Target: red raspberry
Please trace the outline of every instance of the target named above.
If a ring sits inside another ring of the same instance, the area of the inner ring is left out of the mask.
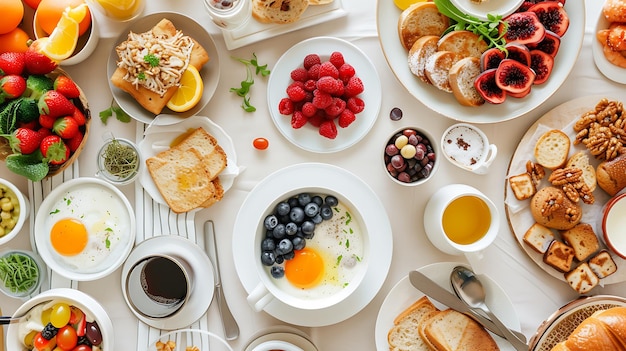
[[[338,70],[331,62],[327,61],[320,65],[319,73],[319,77],[330,76],[334,78],[338,78],[339,74]]]
[[[319,55],[315,54],[310,54],[304,57],[303,64],[304,68],[308,70],[309,69],[316,64],[320,64],[321,62]]]
[[[345,90],[344,84],[340,79],[336,79],[335,82],[336,86],[336,90],[334,94],[336,96],[341,96],[344,94]]]
[[[325,119],[325,112],[322,110],[317,110],[317,113],[313,116],[308,119],[308,122],[315,127],[319,127],[321,124]]]
[[[326,93],[323,92],[319,90],[315,90],[314,92],[314,96],[312,102],[315,107],[319,109],[323,109],[332,104],[332,100],[333,98],[330,94]]]
[[[354,76],[349,79],[349,80],[345,87],[345,95],[348,97],[352,97],[357,95],[363,92],[364,91],[364,87],[362,82],[360,78],[355,76]]]
[[[346,102],[342,99],[336,97],[332,99],[332,103],[324,109],[327,115],[332,117],[336,117],[340,115],[342,111],[344,111],[346,106]]]
[[[291,120],[291,124],[292,128],[297,129],[298,129],[305,125],[307,121],[306,117],[303,115],[301,111],[295,111],[292,115]]]
[[[356,116],[355,115],[352,111],[348,109],[344,109],[341,113],[338,118],[338,123],[341,128],[345,128],[349,126],[350,124],[356,120]]]
[[[312,102],[307,102],[303,104],[302,109],[302,113],[305,117],[309,118],[315,115],[316,114],[318,109],[314,106]]]
[[[326,120],[321,123],[321,124],[319,128],[319,134],[329,139],[335,139],[337,135],[337,129],[335,124],[334,121],[330,120]]]
[[[312,79],[308,79],[304,84],[304,89],[311,92],[315,90],[317,87],[316,80]]]
[[[333,78],[329,76],[323,76],[318,80],[316,84],[318,89],[322,92],[330,94],[335,94],[337,90],[336,79]]]
[[[292,101],[288,98],[282,98],[279,103],[278,110],[279,108],[279,113],[283,115],[291,115],[294,111],[294,106],[293,101]]]
[[[305,68],[301,67],[298,67],[292,71],[290,75],[292,80],[297,81],[305,82],[307,80],[308,76],[308,72]]]
[[[363,111],[365,106],[364,102],[361,98],[357,97],[350,97],[347,101],[347,107],[352,113],[357,114]]]
[[[339,72],[339,79],[340,79],[345,83],[347,83],[349,79],[355,75],[355,70],[353,66],[349,64],[346,63],[341,66],[340,66],[338,70]]]
[[[319,78],[320,64],[316,64],[314,65],[308,69],[308,78],[311,79],[316,80]]]
[[[294,82],[287,88],[286,92],[290,99],[294,102],[303,101],[306,97],[306,92],[303,87],[303,84],[302,82]],[[302,84],[302,86],[297,84],[295,83],[299,83]]]
[[[329,60],[336,68],[339,68],[345,63],[344,58],[342,53],[337,51],[332,53],[331,54]]]

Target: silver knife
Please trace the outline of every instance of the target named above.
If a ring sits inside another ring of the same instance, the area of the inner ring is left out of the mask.
[[[491,332],[503,338],[503,336],[498,327],[491,320],[480,314],[472,310],[453,293],[442,287],[419,271],[414,270],[409,272],[409,279],[412,285],[426,295],[455,310],[469,315]],[[525,342],[526,340],[525,336],[520,332],[512,330],[513,334]]]
[[[204,223],[205,241],[205,246],[210,259],[213,263],[215,276],[215,296],[218,304],[218,308],[221,318],[226,339],[231,341],[239,337],[239,327],[230,310],[223,295],[217,251],[217,247],[213,221],[209,220]]]

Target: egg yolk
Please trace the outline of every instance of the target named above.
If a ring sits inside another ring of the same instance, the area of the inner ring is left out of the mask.
[[[288,281],[295,286],[302,289],[311,288],[319,284],[324,274],[324,263],[320,254],[316,251],[310,248],[303,248],[305,249],[295,251],[295,255],[293,259],[285,261],[285,275]]]
[[[68,256],[80,254],[88,243],[88,237],[86,227],[79,221],[72,218],[66,218],[60,220],[53,225],[50,234],[51,243],[56,252],[62,255]]]

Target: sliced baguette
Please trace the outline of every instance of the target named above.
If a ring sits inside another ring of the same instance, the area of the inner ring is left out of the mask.
[[[443,91],[451,93],[452,89],[450,83],[450,68],[460,59],[454,52],[448,51],[439,51],[428,57],[425,68],[425,72],[428,79],[434,86]]]
[[[424,296],[415,302],[394,319],[394,326],[388,331],[388,342],[390,351],[431,351],[431,349],[425,341],[421,337],[418,331],[422,322],[439,311],[431,302],[428,297]]]
[[[548,169],[553,170],[562,167],[567,163],[570,146],[570,139],[565,133],[557,129],[553,129],[542,134],[535,145],[534,153],[537,163]]]
[[[594,191],[597,185],[596,174],[595,168],[591,164],[588,155],[584,151],[579,151],[570,157],[566,164],[566,167],[574,167],[582,170],[583,172],[582,176],[585,183],[590,191]]]
[[[499,350],[497,344],[488,332],[474,320],[468,316],[453,309],[447,309],[436,314],[424,322],[423,335],[428,341],[432,343],[437,351],[473,351],[477,350],[486,351]]]
[[[440,37],[432,35],[427,35],[421,37],[414,43],[409,52],[408,59],[409,68],[414,75],[424,82],[430,84],[425,71],[426,63],[429,57],[433,55],[437,50],[437,43]]]
[[[401,43],[406,50],[410,50],[416,40],[425,35],[434,35],[440,37],[449,26],[449,18],[441,14],[434,3],[430,2],[418,2],[410,6],[401,13],[398,22],[398,32]]]
[[[459,30],[457,31],[452,31],[441,37],[438,43],[438,51],[450,51],[454,52],[461,57],[473,57],[480,58],[483,52],[488,49],[488,44],[476,34],[465,30]]]
[[[464,106],[479,106],[485,103],[485,101],[475,87],[474,83],[477,77],[481,72],[480,65],[480,61],[478,57],[469,56],[461,59],[452,66],[449,71],[449,81],[452,92],[457,101]]]

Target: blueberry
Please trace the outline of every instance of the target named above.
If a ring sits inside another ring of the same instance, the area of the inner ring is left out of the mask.
[[[294,252],[293,250],[283,255],[284,260],[290,260],[294,258],[295,256],[295,250]]]
[[[300,236],[295,236],[292,240],[292,242],[294,250],[301,250],[306,246],[306,242],[304,238]]]
[[[290,212],[290,217],[291,221],[297,224],[301,223],[304,221],[305,217],[304,210],[300,207],[293,207]]]
[[[288,200],[288,204],[289,204],[291,208],[299,206],[298,200],[297,197],[293,197]]]
[[[289,222],[290,222],[289,213],[282,215],[277,216],[280,224],[281,223],[285,224]]]
[[[311,198],[310,194],[306,193],[302,193],[298,195],[297,199],[300,206],[304,206],[311,202]]]
[[[264,251],[271,251],[275,250],[275,241],[271,238],[266,238],[262,241],[261,246],[261,250]]]
[[[55,337],[58,331],[58,328],[55,327],[49,322],[43,329],[41,333],[41,335],[44,339],[49,340],[50,340],[54,337]]]
[[[285,225],[281,223],[279,223],[274,229],[272,232],[275,239],[280,239],[284,238],[286,234]]]
[[[288,235],[296,235],[296,234],[298,231],[298,227],[294,222],[290,222],[286,224],[285,225],[285,233]]]
[[[288,214],[291,208],[287,202],[285,201],[281,201],[283,202],[278,203],[276,207],[275,211],[278,216],[283,216]]]
[[[321,206],[323,204],[323,200],[321,196],[317,195],[316,195],[311,198],[311,201],[315,203],[319,206]]]
[[[284,275],[284,271],[283,267],[279,266],[272,266],[270,271],[273,278],[274,278],[278,279],[283,277]]]
[[[272,266],[275,262],[276,257],[273,251],[263,251],[261,258],[262,263],[267,266]]]
[[[326,204],[331,207],[334,207],[338,205],[338,200],[335,196],[329,195],[327,197],[326,195],[325,202]]]
[[[312,219],[311,217],[311,221],[316,224],[320,224],[323,220],[323,219],[320,213],[318,212]]]
[[[277,255],[275,261],[276,264],[281,264],[284,262],[284,258],[283,255]]]
[[[320,212],[321,216],[324,220],[328,220],[332,218],[333,214],[333,210],[331,208],[327,203],[320,208]]]
[[[315,233],[313,232],[306,234],[302,233],[302,235],[305,239],[309,240],[313,239]]]
[[[264,225],[267,230],[273,230],[276,226],[278,223],[278,218],[274,215],[273,214],[267,216],[264,221]]]
[[[315,223],[312,222],[307,220],[302,223],[301,228],[302,232],[305,236],[313,234],[313,233],[315,229]]]
[[[283,255],[293,250],[293,245],[290,239],[284,239],[281,240],[278,244],[276,249],[277,253]]]
[[[309,203],[305,205],[304,210],[305,215],[311,218],[317,215],[319,211],[319,205],[318,205],[314,202],[309,202]]]

